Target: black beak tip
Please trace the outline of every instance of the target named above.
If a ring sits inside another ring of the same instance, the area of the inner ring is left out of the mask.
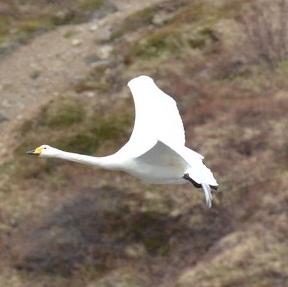
[[[26,151],[26,154],[30,155],[34,155],[34,150],[29,150],[31,151]]]

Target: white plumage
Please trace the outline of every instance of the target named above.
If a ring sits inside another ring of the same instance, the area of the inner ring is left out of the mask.
[[[43,145],[27,153],[47,157],[54,157],[113,170],[121,170],[137,177],[146,182],[152,183],[163,184],[185,183],[189,181],[197,187],[202,187],[205,195],[207,205],[211,208],[212,197],[211,188],[216,190],[218,185],[210,169],[205,166],[203,162],[203,156],[185,146],[185,134],[183,124],[175,101],[169,96],[157,87],[153,79],[147,76],[140,76],[129,81],[128,85],[133,95],[135,106],[135,122],[133,131],[129,140],[119,151],[112,155],[104,157],[97,157],[65,152],[49,146]]]

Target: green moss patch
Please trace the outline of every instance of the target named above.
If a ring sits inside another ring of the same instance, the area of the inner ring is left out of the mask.
[[[154,5],[147,7],[128,16],[119,26],[115,27],[113,33],[112,31],[111,40],[117,39],[121,37],[141,29],[146,29],[150,26],[155,26],[159,27],[167,25],[174,18],[173,15],[177,14],[186,3],[186,0],[182,0],[178,1],[168,0],[169,1],[159,2]],[[159,21],[157,21],[157,16],[160,16]]]
[[[125,19],[120,26],[116,27],[111,36],[111,39],[115,39],[132,32],[138,30],[138,29],[146,26],[151,24],[153,19],[154,14],[158,12],[156,8],[154,7],[147,7],[147,8],[132,14]]]
[[[18,158],[19,174],[23,173],[23,177],[36,177],[44,172],[46,173],[51,171],[59,165],[59,161],[47,161],[43,160],[37,161],[28,161],[25,151],[43,144],[47,144],[67,151],[89,154],[94,154],[100,149],[102,153],[109,152],[112,146],[116,146],[123,143],[128,140],[132,123],[132,110],[130,114],[128,109],[117,109],[125,103],[121,100],[112,107],[103,107],[106,111],[105,113],[89,100],[85,102],[75,98],[67,97],[60,97],[52,101],[42,108],[41,112],[33,118],[23,123],[19,130],[19,143],[15,150],[15,154]]]
[[[177,30],[165,30],[159,31],[154,33],[141,41],[131,48],[129,56],[133,58],[142,58],[147,59],[159,57],[165,57],[170,56],[178,52],[181,48],[185,44],[181,36]]]
[[[226,17],[230,17],[229,9],[221,6],[220,8],[212,7],[206,3],[201,3],[197,2],[183,7],[180,5],[174,17],[161,26],[151,32],[147,32],[144,36],[142,34],[140,40],[131,44],[128,51],[126,50],[126,63],[130,63],[136,61],[137,59],[144,60],[165,59],[175,57],[183,57],[188,55],[190,49],[196,49],[202,52],[214,51],[216,46],[221,40],[215,28],[216,23]],[[145,21],[152,21],[151,18],[154,14],[149,10],[141,12],[146,16]],[[140,28],[142,26],[135,21],[135,26],[132,25],[128,27]],[[138,15],[134,15],[136,20]],[[140,15],[138,19],[142,19]]]
[[[146,60],[158,58],[159,59],[164,59],[173,57],[182,56],[184,52],[190,49],[196,49],[208,51],[207,47],[212,49],[208,49],[212,51],[215,44],[219,42],[220,40],[217,34],[212,27],[208,26],[204,26],[193,30],[192,27],[189,29],[185,28],[181,29],[173,27],[167,27],[152,34],[148,36],[131,47],[129,52],[127,58],[134,59],[141,59]]]
[[[156,255],[167,255],[169,251],[169,231],[162,227],[164,227],[168,220],[166,219],[167,215],[163,215],[148,211],[147,212],[143,212],[139,218],[135,218],[135,221],[131,224],[129,232],[130,236],[134,237],[137,242],[141,242],[145,247],[148,253]]]
[[[61,98],[54,101],[53,100],[50,104],[43,108],[42,116],[39,120],[39,125],[46,126],[50,128],[58,128],[68,127],[76,123],[80,124],[83,120],[85,116],[85,109],[82,103],[78,100],[67,98]]]
[[[29,0],[22,3],[17,3],[20,1],[11,1],[4,4],[7,11],[1,15],[0,26],[0,43],[26,41],[34,35],[35,33],[49,30],[56,26],[74,23],[78,23],[84,21],[97,10],[102,9],[104,13],[111,11],[109,5],[103,5],[105,4],[103,0],[82,0],[72,1],[68,0],[60,1],[43,1]]]

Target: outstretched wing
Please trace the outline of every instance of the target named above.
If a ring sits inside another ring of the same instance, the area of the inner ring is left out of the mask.
[[[137,156],[142,154],[154,146],[158,140],[169,146],[185,146],[185,134],[183,125],[175,100],[170,97],[157,87],[153,79],[147,76],[140,76],[129,81],[128,86],[132,93],[135,105],[135,119],[134,128],[131,136],[126,145],[124,145],[120,151],[128,153],[132,156]]]

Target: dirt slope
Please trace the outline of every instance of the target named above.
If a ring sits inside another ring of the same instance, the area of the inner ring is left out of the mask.
[[[119,10],[101,19],[96,19],[83,24],[62,26],[37,37],[29,43],[17,49],[7,56],[1,58],[0,63],[0,86],[1,96],[0,101],[1,115],[0,126],[1,124],[0,135],[2,139],[0,146],[0,157],[2,158],[7,152],[7,143],[10,136],[10,128],[22,120],[34,110],[52,98],[62,93],[67,87],[87,73],[89,66],[85,58],[96,54],[101,58],[106,59],[111,51],[110,46],[100,42],[110,35],[109,34],[113,27],[117,26],[128,15],[160,1],[154,0],[140,2],[131,0],[129,1],[111,1]]]
[[[246,54],[250,47],[246,41],[239,21],[245,1],[211,1],[170,0],[161,2],[114,1],[119,10],[103,19],[77,25],[64,26],[38,36],[32,41],[1,60],[1,76],[4,105],[0,112],[9,120],[1,122],[3,163],[0,167],[0,286],[23,287],[37,286],[71,287],[188,287],[192,286],[215,287],[244,286],[253,287],[288,286],[288,255],[287,242],[288,202],[287,191],[288,119],[285,115],[288,109],[287,61],[280,62],[273,68],[263,62],[262,56]],[[220,184],[220,191],[215,196],[212,209],[205,208],[203,194],[190,185],[168,186],[146,185],[123,173],[105,171],[65,162],[27,158],[23,152],[26,148],[46,143],[68,150],[100,155],[108,154],[116,150],[128,139],[133,123],[133,103],[125,84],[130,77],[144,73],[153,76],[160,87],[175,97],[184,122],[188,146],[205,155],[205,161],[213,170]]]

